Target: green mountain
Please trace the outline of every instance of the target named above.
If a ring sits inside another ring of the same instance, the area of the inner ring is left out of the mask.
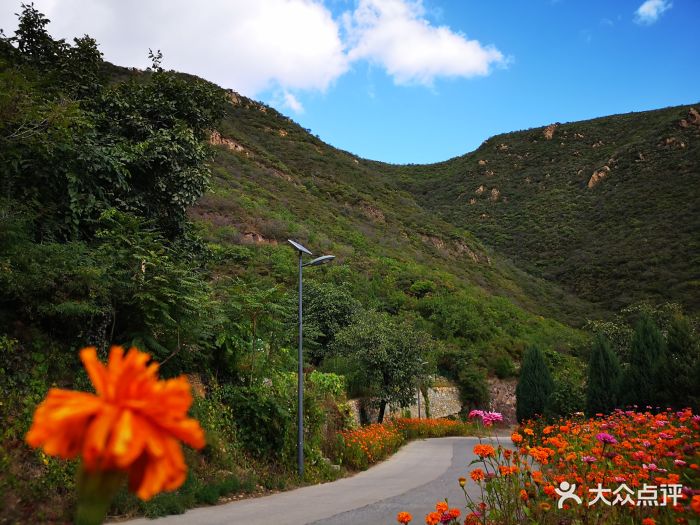
[[[417,274],[401,276],[402,286],[392,287],[390,295],[411,295],[410,287],[436,269],[490,296],[504,297],[527,310],[575,324],[640,300],[679,302],[697,312],[700,227],[700,142],[700,119],[690,106],[608,117],[491,137],[477,151],[438,164],[397,166],[365,160],[329,146],[271,108],[230,92],[228,114],[213,137],[217,150],[214,187],[191,211],[206,224],[212,239],[253,244],[278,243],[295,236],[321,250],[333,249],[354,271],[366,267],[369,279],[378,277],[371,269],[389,258],[409,263]],[[391,309],[391,301],[406,302],[408,297],[387,297],[383,306]]]
[[[427,209],[454,225],[465,229],[528,273],[556,284],[605,312],[642,300],[678,302],[696,313],[700,305],[700,116],[694,107],[682,106],[652,111],[619,115],[504,134],[487,139],[476,151],[440,164],[384,168],[381,172],[412,194]]]

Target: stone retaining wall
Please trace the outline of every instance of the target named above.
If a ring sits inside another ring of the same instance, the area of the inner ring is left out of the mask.
[[[461,409],[461,404],[459,395],[459,391],[457,387],[437,387],[428,390],[429,407],[430,417],[435,418],[440,418],[458,414]],[[376,422],[378,415],[378,408],[370,406],[368,400],[358,399],[353,399],[348,402],[351,409],[352,416],[358,425],[361,421],[372,422]],[[409,415],[414,418],[418,417],[418,404],[414,402],[411,406],[404,408],[388,406],[385,417],[393,416],[401,416],[405,414]],[[426,406],[424,397],[421,392],[420,411],[420,417],[426,417]],[[362,417],[361,412],[364,410],[366,418]]]

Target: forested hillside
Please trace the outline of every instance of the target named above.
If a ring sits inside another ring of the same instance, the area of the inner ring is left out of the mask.
[[[698,270],[700,266],[700,116],[695,105],[614,116],[505,134],[490,138],[472,153],[435,165],[396,167],[382,171],[442,218],[473,233],[479,240],[515,262],[522,270],[558,284],[578,297],[611,312],[639,300],[677,301],[696,313],[700,305]]]

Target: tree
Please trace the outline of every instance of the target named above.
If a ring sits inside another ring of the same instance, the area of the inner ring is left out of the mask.
[[[691,404],[697,405],[700,396],[699,381],[697,372],[700,361],[700,354],[697,343],[693,337],[692,330],[687,318],[679,315],[672,318],[669,324],[667,339],[667,369],[665,375],[672,375],[673,387],[670,391],[670,404],[677,408],[682,408]]]
[[[648,315],[644,315],[637,321],[630,348],[630,362],[623,379],[622,399],[627,404],[635,404],[643,406],[656,405],[662,398],[662,392],[666,389],[664,371],[665,344],[660,331],[652,319]]]
[[[334,340],[337,333],[343,328],[349,325],[361,308],[360,303],[347,291],[347,287],[338,286],[331,283],[318,283],[310,280],[304,287],[304,308],[303,313],[305,349],[311,363],[318,366],[326,355]]]
[[[422,373],[426,373],[421,364],[433,348],[432,338],[427,334],[414,329],[411,325],[401,324],[387,314],[374,311],[367,311],[359,315],[354,322],[337,333],[334,344],[334,351],[354,359],[365,378],[369,393],[379,408],[378,422],[382,422],[388,403],[396,404],[403,408],[408,406],[415,400],[417,383]]]
[[[520,377],[516,389],[516,415],[519,422],[539,415],[546,415],[549,401],[554,388],[553,380],[543,354],[537,347],[529,347],[524,355],[520,373]]]
[[[586,397],[586,412],[590,416],[600,412],[607,413],[613,410],[617,405],[620,377],[620,365],[617,355],[612,351],[610,343],[603,335],[599,334],[594,341],[589,363]]]

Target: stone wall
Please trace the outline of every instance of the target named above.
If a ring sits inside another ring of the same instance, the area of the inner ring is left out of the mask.
[[[457,387],[436,387],[428,390],[429,408],[431,418],[440,418],[458,414],[461,409],[461,404],[459,396],[459,391]],[[364,411],[369,422],[377,422],[378,410],[376,407],[372,407],[367,400],[359,399],[353,399],[348,402],[354,420],[358,425],[363,419],[360,412]],[[404,414],[408,414],[414,418],[418,417],[418,404],[414,402],[411,406],[404,408],[389,406],[385,417],[394,416],[400,417]],[[420,411],[420,417],[426,417],[426,406],[423,394],[421,392]]]

